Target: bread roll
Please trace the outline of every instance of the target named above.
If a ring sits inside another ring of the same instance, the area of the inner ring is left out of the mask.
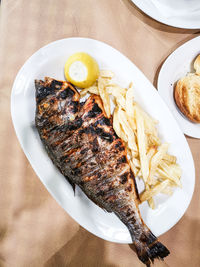
[[[178,81],[175,88],[174,95],[175,101],[177,105],[180,110],[187,118],[193,122],[200,123],[200,76],[199,76],[195,74],[188,74],[188,75]],[[200,56],[198,60],[200,61]]]

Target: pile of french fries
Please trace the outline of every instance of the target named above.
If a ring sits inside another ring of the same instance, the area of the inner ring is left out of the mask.
[[[144,185],[144,190],[140,194],[140,202],[148,201],[149,206],[153,209],[155,209],[155,202],[153,197],[159,193],[163,193],[172,196],[174,187],[181,187],[181,183],[180,179],[181,175],[181,168],[176,162],[176,157],[168,154],[169,144],[160,142],[156,126],[158,122],[155,120],[144,111],[134,99],[134,90],[132,82],[128,88],[123,88],[113,82],[114,73],[110,71],[101,71],[98,79],[94,85],[88,88],[83,89],[80,93],[82,98],[88,93],[100,95],[108,118],[111,118],[111,100],[116,105],[113,114],[113,127],[118,136],[124,141],[127,148],[128,157],[132,171],[136,177],[143,179]]]

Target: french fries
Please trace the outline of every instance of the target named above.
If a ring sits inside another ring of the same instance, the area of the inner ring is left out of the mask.
[[[113,117],[113,127],[115,131],[120,138],[126,142],[127,142],[127,138],[125,133],[122,128],[120,122],[119,117],[118,113],[119,115],[119,108],[117,107],[114,112]]]
[[[125,111],[123,111],[120,107],[118,112],[119,119],[120,121],[123,129],[127,137],[128,141],[128,145],[129,149],[130,149],[136,152],[138,149],[137,150],[136,140],[134,132],[131,127],[130,125]]]
[[[140,113],[136,109],[136,118],[137,134],[138,146],[139,150],[139,154],[141,166],[141,170],[143,178],[145,183],[147,182],[147,179],[149,175],[149,166],[147,157],[146,146],[146,139],[144,127],[144,120]]]
[[[144,200],[148,200],[154,196],[159,193],[163,190],[167,188],[169,185],[169,180],[164,180],[166,181],[163,181],[157,184],[151,189],[146,190],[140,194],[140,198],[141,202],[146,201]]]
[[[148,180],[148,184],[150,184],[151,185],[153,181],[156,170],[164,155],[167,151],[169,146],[168,144],[162,144],[159,148],[158,150],[152,158],[151,157],[150,166]]]
[[[109,95],[113,96],[115,99],[116,104],[122,108],[125,109],[126,105],[126,102],[124,96],[126,93],[123,89],[118,86],[114,85],[109,85],[106,89]]]
[[[101,98],[103,102],[104,108],[107,116],[109,119],[111,115],[110,106],[110,101],[109,96],[106,90],[106,83],[103,78],[103,77],[100,76],[98,80],[98,90]]]
[[[176,163],[176,157],[172,155],[166,154],[165,154],[163,158],[164,160],[170,163]]]
[[[168,154],[169,143],[161,143],[156,126],[159,122],[154,119],[142,109],[140,105],[135,101],[133,84],[131,83],[127,89],[118,85],[113,82],[114,72],[107,70],[102,70],[96,83],[88,88],[83,89],[80,93],[81,97],[85,96],[88,93],[100,95],[106,114],[109,119],[111,116],[111,100],[115,105],[113,116],[113,127],[117,135],[124,141],[126,146],[131,169],[135,176],[143,179],[145,189],[140,194],[140,201],[142,202],[147,201],[149,205],[152,209],[155,209],[155,203],[154,198],[157,194],[162,193],[171,196],[173,193],[175,187],[181,187],[181,169],[175,156]]]
[[[131,83],[128,90],[127,89],[126,96],[126,101],[125,105],[126,104],[125,108],[128,119],[129,122],[133,130],[136,132],[136,124],[134,119],[135,117],[135,110],[134,101],[134,97],[133,92],[134,94],[132,83]]]
[[[112,79],[114,77],[114,73],[112,71],[108,70],[101,70],[100,72],[100,76],[103,78],[107,78]]]
[[[80,94],[82,98],[84,96],[88,93],[99,95],[99,91],[97,85],[92,85],[94,86],[91,86],[82,90],[81,90]]]

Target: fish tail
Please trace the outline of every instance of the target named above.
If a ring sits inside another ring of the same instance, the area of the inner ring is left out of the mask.
[[[154,235],[150,230],[143,232],[139,239],[137,240],[134,235],[132,235],[133,243],[134,246],[139,259],[148,267],[154,262],[154,259],[158,259],[162,260],[165,258],[164,257],[168,256],[170,252],[169,251]]]

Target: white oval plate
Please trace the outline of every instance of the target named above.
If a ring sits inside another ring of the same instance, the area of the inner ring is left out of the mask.
[[[198,0],[141,0],[132,0],[133,3],[145,13],[154,19],[162,23],[175,27],[189,29],[200,29],[200,1]]]
[[[189,147],[184,136],[166,105],[152,85],[132,62],[118,51],[106,44],[95,40],[83,38],[70,38],[54,42],[40,49],[32,56],[28,60],[20,70],[13,85],[11,100],[11,109],[12,117],[17,136],[24,151],[32,166],[36,173],[48,190],[61,206],[66,210],[68,214],[82,226],[94,234],[106,240],[122,243],[132,243],[128,230],[118,218],[113,214],[106,213],[87,198],[81,190],[77,190],[75,196],[70,185],[52,163],[43,147],[36,129],[34,125],[35,109],[35,96],[34,79],[43,79],[46,75],[58,79],[64,79],[63,68],[68,56],[76,52],[81,51],[87,52],[95,58],[99,64],[101,69],[108,69],[114,71],[119,82],[126,86],[133,80],[135,87],[135,92],[136,98],[144,109],[160,121],[159,130],[162,140],[167,140],[171,145],[170,152],[177,156],[178,162],[181,166],[183,170],[182,183],[184,188],[180,189],[176,189],[174,195],[168,198],[161,195],[156,198],[157,209],[153,211],[148,207],[147,203],[143,203],[140,207],[141,213],[144,220],[154,234],[158,236],[170,229],[183,215],[189,204],[194,190],[195,176],[193,161]]]
[[[158,81],[157,85],[159,93],[168,106],[178,123],[183,132],[187,135],[196,138],[200,138],[200,123],[194,123],[188,120],[179,110],[175,103],[174,98],[174,85],[180,78],[185,76],[189,72],[194,72],[193,66],[194,60],[199,53],[200,55],[200,36],[187,42],[175,50],[166,60],[162,66],[159,74]]]

